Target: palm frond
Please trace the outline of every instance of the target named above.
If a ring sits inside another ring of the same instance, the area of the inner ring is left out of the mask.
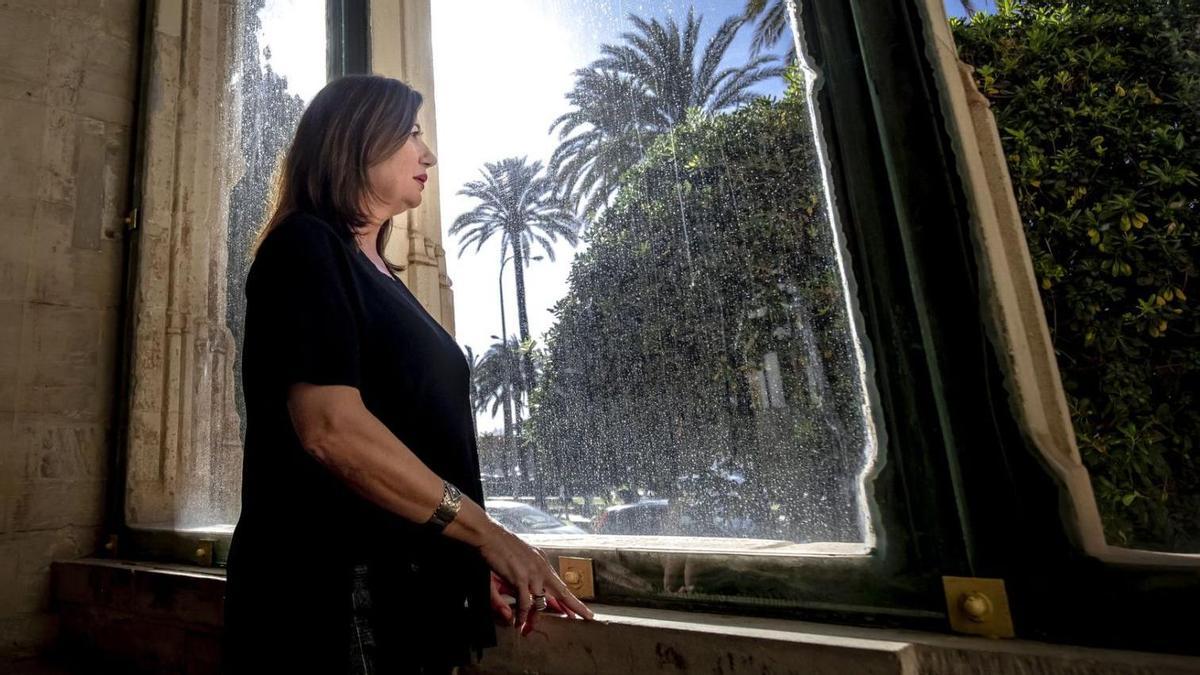
[[[782,0],[750,0],[742,14],[727,18],[699,50],[703,18],[690,9],[682,24],[673,18],[659,19],[628,15],[629,27],[615,44],[601,44],[599,58],[575,73],[575,84],[566,97],[573,109],[553,120],[548,133],[557,133],[559,142],[548,163],[558,196],[585,220],[590,220],[610,202],[621,176],[639,161],[653,140],[684,120],[692,107],[711,113],[751,101],[753,85],[783,73],[766,55],[737,68],[720,68],[741,26],[764,11],[775,12],[778,4],[786,26],[787,13]]]

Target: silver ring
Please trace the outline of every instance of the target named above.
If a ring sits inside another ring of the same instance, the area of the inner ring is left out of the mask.
[[[532,607],[534,610],[541,611],[547,609],[547,600],[545,595],[532,595],[533,603]]]

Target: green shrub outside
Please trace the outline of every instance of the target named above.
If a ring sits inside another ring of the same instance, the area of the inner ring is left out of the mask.
[[[975,66],[976,83],[993,104],[1083,459],[1089,470],[1110,543],[1180,551],[1200,551],[1200,354],[1197,276],[1200,241],[1200,2],[1169,0],[1000,1],[994,14],[951,23],[962,60]]]

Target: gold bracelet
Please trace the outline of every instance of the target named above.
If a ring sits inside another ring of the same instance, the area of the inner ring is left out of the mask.
[[[425,525],[436,532],[440,532],[454,520],[457,515],[461,505],[461,492],[453,485],[447,481],[443,480],[443,493],[441,502]]]

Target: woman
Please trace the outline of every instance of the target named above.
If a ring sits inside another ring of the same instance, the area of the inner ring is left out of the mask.
[[[348,76],[329,83],[306,108],[280,170],[273,211],[261,234],[248,277],[243,368],[247,423],[241,513],[229,554],[225,628],[230,672],[448,672],[495,642],[493,614],[528,634],[539,608],[547,603],[571,617],[592,618],[591,612],[567,590],[542,554],[489,518],[484,510],[469,389],[469,367],[459,347],[401,283],[383,253],[393,215],[418,206],[434,157],[415,122],[422,96],[397,80],[374,76]],[[502,589],[518,599],[516,615],[501,598]]]

